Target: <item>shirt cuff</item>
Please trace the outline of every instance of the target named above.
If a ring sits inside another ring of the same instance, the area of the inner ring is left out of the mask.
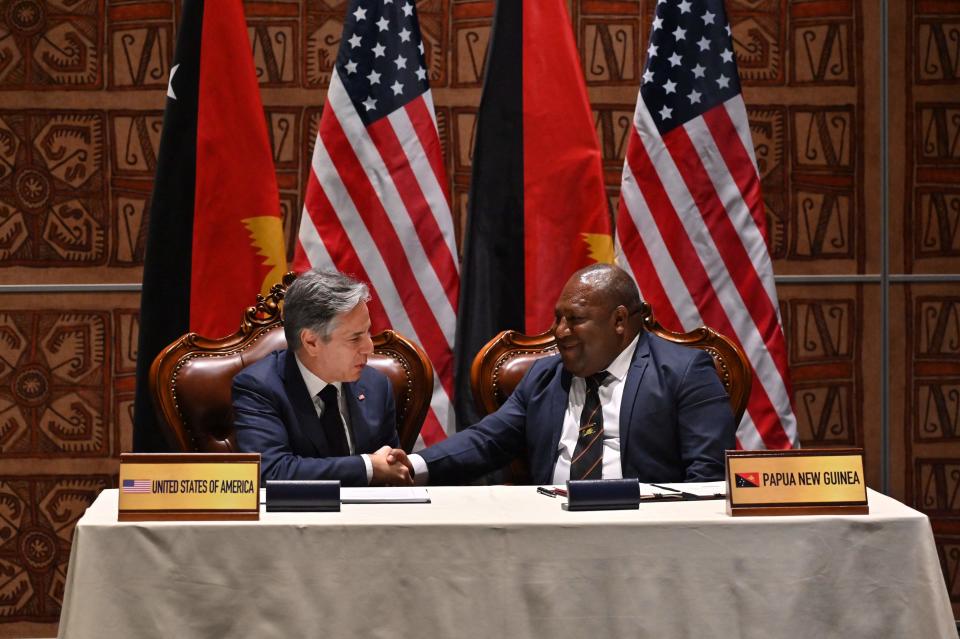
[[[426,463],[419,454],[408,454],[408,460],[412,463],[414,474],[414,485],[420,486],[428,484],[428,468]]]
[[[369,454],[360,454],[361,457],[365,466],[367,481],[367,486],[372,482],[373,474],[373,468],[371,460]]]

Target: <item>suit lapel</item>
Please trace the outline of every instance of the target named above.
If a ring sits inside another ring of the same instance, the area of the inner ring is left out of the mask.
[[[365,403],[358,400],[359,396],[365,394],[365,386],[362,380],[352,383],[343,383],[342,387],[350,422],[349,426],[355,447],[354,449],[358,454],[362,452],[371,451],[370,430],[367,426],[369,422],[366,418]]]
[[[295,355],[288,349],[284,354],[283,370],[278,372],[282,377],[287,396],[290,400],[296,414],[298,425],[302,434],[312,442],[318,455],[327,455],[329,451],[328,443],[323,432],[323,428],[314,403],[310,396],[296,362]]]
[[[624,472],[627,459],[628,439],[630,434],[633,414],[639,399],[639,389],[642,378],[649,362],[650,354],[649,335],[645,332],[641,332],[638,341],[626,379],[621,401],[619,425],[620,431],[620,451],[621,467]]]
[[[545,423],[552,425],[550,444],[549,450],[553,451],[550,461],[550,466],[545,472],[551,479],[559,454],[559,443],[562,432],[565,413],[569,402],[569,394],[573,376],[562,366],[562,360],[558,360],[557,365],[560,369],[559,382],[561,387],[555,392],[549,393],[545,408]],[[551,481],[546,479],[542,483]]]

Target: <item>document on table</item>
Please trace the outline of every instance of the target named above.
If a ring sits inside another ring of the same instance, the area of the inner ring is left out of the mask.
[[[656,489],[660,489],[677,492],[688,498],[693,497],[701,499],[707,499],[722,498],[726,496],[726,481],[716,481],[714,482],[667,483],[649,484]],[[641,489],[642,495],[645,484],[641,484]]]
[[[361,487],[347,488],[340,488],[341,503],[346,504],[371,503],[381,504],[392,503],[432,503],[427,489],[422,487]]]
[[[378,504],[397,503],[432,503],[427,489],[422,487],[342,487],[340,491],[341,503],[346,504],[374,503]],[[260,504],[266,504],[266,488],[260,490]]]
[[[683,498],[683,494],[679,491],[659,485],[639,482],[640,492],[640,496],[641,500],[651,500],[655,501],[676,499],[679,500]]]

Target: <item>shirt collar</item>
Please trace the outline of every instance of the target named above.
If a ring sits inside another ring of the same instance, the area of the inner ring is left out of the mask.
[[[622,381],[628,373],[639,338],[640,332],[632,341],[613,361],[605,370],[619,381]]]
[[[294,354],[298,368],[304,380],[309,396],[312,398],[316,397],[329,383],[312,373],[301,360],[298,355]],[[341,389],[341,383],[336,382],[332,385],[336,387],[339,395]]]

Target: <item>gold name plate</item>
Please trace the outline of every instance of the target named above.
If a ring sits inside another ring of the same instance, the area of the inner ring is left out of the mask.
[[[755,515],[864,514],[868,513],[865,478],[863,468],[863,449],[806,449],[779,451],[726,451],[727,513],[734,516]]]
[[[233,453],[147,454],[121,453],[118,521],[171,520],[259,520],[260,453]]]

